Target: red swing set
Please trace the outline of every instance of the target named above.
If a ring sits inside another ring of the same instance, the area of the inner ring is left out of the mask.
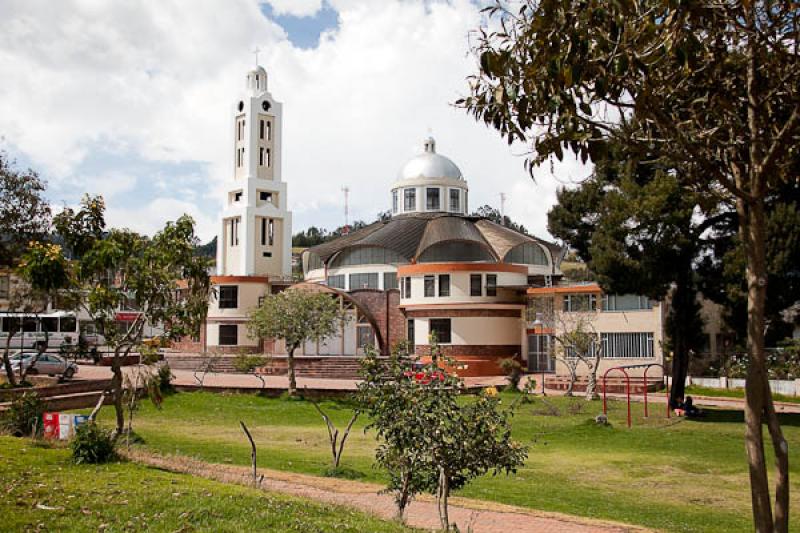
[[[662,368],[662,376],[665,372],[664,366],[658,363],[650,363],[648,364],[628,365],[612,367],[606,370],[603,376],[602,384],[603,392],[603,414],[607,416],[607,389],[606,384],[607,376],[613,371],[620,371],[624,375],[626,384],[627,408],[627,427],[631,427],[632,423],[631,414],[631,402],[630,379],[627,369],[640,368],[644,368],[644,388],[643,392],[644,400],[644,415],[646,419],[649,415],[648,410],[648,371],[655,366]],[[666,417],[671,418],[669,400],[666,403]]]

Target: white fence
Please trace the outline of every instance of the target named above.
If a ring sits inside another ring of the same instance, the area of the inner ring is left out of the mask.
[[[693,385],[706,388],[719,389],[733,389],[745,387],[745,380],[722,377],[716,378],[687,376],[686,381],[686,386]],[[775,394],[779,394],[787,396],[800,396],[800,378],[793,380],[769,380],[771,391]],[[667,386],[671,386],[671,377],[666,376]]]

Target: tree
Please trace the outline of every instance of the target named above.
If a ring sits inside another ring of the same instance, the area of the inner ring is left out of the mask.
[[[36,315],[46,310],[54,300],[58,292],[71,286],[73,276],[70,265],[61,253],[61,249],[58,245],[33,241],[27,245],[27,249],[18,261],[17,270],[19,279],[10,295],[9,310]],[[11,368],[10,351],[13,337],[21,331],[23,325],[20,319],[8,320],[8,334],[3,351],[3,365],[9,383],[13,386],[25,383],[28,372],[34,371],[38,360],[48,347],[49,339],[48,333],[45,329],[45,341],[36,343],[36,352],[27,367],[20,361],[18,381]]]
[[[608,149],[596,163],[592,176],[574,189],[561,188],[557,193],[558,203],[548,212],[548,229],[553,235],[566,241],[587,264],[601,286],[607,293],[640,294],[662,301],[671,294],[666,330],[672,355],[670,402],[674,406],[683,399],[690,352],[699,352],[704,343],[695,269],[697,261],[708,254],[711,246],[706,231],[715,224],[735,218],[735,212],[719,207],[701,195],[682,190],[680,183],[671,168],[638,160],[627,154],[624,146],[609,143]],[[701,219],[695,216],[699,211],[707,215]]]
[[[326,424],[332,456],[332,467],[330,471],[331,475],[334,475],[338,472],[345,445],[353,426],[360,414],[360,409],[355,409],[343,433],[340,433],[327,414],[313,398],[308,398],[317,411],[321,416]]]
[[[251,312],[248,326],[252,336],[264,339],[283,339],[286,345],[289,383],[288,392],[290,396],[297,396],[294,351],[308,340],[323,340],[338,332],[342,323],[347,318],[337,298],[330,294],[299,289],[300,290],[287,290],[280,293],[266,296],[262,304]]]
[[[588,308],[582,311],[564,312],[555,309],[552,296],[539,296],[530,301],[531,314],[543,327],[552,330],[552,342],[551,346],[552,356],[557,363],[561,363],[569,371],[569,382],[565,396],[572,396],[579,368],[581,364],[586,367],[587,373],[586,399],[590,401],[597,397],[597,374],[602,353],[602,343],[599,335],[593,326],[596,312]]]
[[[529,236],[527,229],[522,225],[512,221],[510,217],[501,214],[500,211],[488,205],[483,205],[470,215],[485,218],[491,221]]]
[[[50,230],[51,212],[49,204],[43,196],[46,186],[36,172],[30,169],[23,171],[15,168],[14,162],[9,160],[5,152],[0,151],[0,266],[14,266],[31,241],[42,241]]]
[[[767,284],[765,200],[776,187],[793,179],[800,141],[800,43],[796,6],[792,2],[764,0],[719,3],[642,0],[590,4],[571,0],[526,0],[509,12],[501,2],[488,10],[497,29],[482,29],[473,49],[480,61],[480,71],[472,80],[471,95],[459,102],[479,119],[496,128],[509,142],[528,142],[533,152],[527,163],[530,170],[553,156],[561,159],[566,148],[585,160],[599,158],[611,137],[635,147],[655,149],[659,157],[677,164],[682,188],[707,194],[736,208],[745,259],[748,301],[747,345],[750,358],[747,377],[745,419],[754,524],[757,531],[788,531],[789,514],[788,447],[781,430],[768,385],[764,344]],[[762,423],[767,425],[776,458],[775,499],[771,505],[764,450]]]
[[[523,463],[527,455],[525,447],[511,439],[510,410],[501,410],[499,397],[482,394],[476,399],[463,400],[463,382],[437,363],[441,358],[436,355],[435,339],[432,347],[433,361],[418,371],[404,351],[394,354],[387,365],[378,361],[374,354],[368,354],[364,361],[364,380],[359,386],[360,401],[372,420],[370,427],[376,430],[380,442],[376,455],[376,462],[388,470],[390,478],[389,489],[395,493],[400,518],[412,495],[423,490],[436,493],[442,530],[450,531],[448,504],[450,492],[466,485],[469,481],[490,471],[512,473]]]
[[[79,211],[65,210],[59,215],[56,224],[59,233],[75,258],[77,274],[72,293],[76,301],[89,315],[106,338],[108,344],[113,350],[111,385],[116,417],[116,437],[124,432],[124,388],[122,362],[140,342],[146,323],[162,325],[168,338],[178,338],[198,332],[207,313],[210,279],[207,273],[208,261],[194,253],[197,243],[193,220],[185,215],[168,224],[151,239],[127,230],[114,229],[105,234],[103,198],[85,196]],[[123,303],[137,309],[137,316],[131,323],[122,323],[115,320],[117,310]]]

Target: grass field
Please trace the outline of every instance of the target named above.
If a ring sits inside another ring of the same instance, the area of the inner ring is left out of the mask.
[[[686,394],[690,394],[706,396],[711,396],[737,398],[744,398],[745,392],[743,388],[721,389],[704,387],[693,385],[686,388]],[[774,401],[788,402],[793,403],[800,403],[800,397],[783,395],[773,393],[772,397]]]
[[[741,412],[712,410],[702,420],[666,419],[662,410],[654,408],[649,421],[642,417],[642,404],[633,404],[634,428],[625,428],[624,402],[609,402],[611,427],[596,427],[592,418],[602,410],[602,403],[556,397],[523,406],[513,419],[515,437],[530,447],[527,463],[515,476],[482,477],[461,491],[460,495],[550,511],[622,521],[668,531],[750,531],[750,504]],[[328,471],[330,460],[326,429],[312,405],[305,402],[265,398],[253,395],[221,395],[209,393],[181,393],[168,397],[161,411],[145,405],[133,425],[147,448],[164,453],[184,454],[217,463],[249,464],[249,446],[237,423],[242,419],[250,427],[259,446],[259,463],[262,467],[320,475]],[[374,437],[363,431],[366,420],[357,422],[343,457],[343,465],[355,477],[369,481],[383,482],[383,473],[373,467]],[[800,455],[800,415],[786,415],[781,417],[791,454],[793,500],[800,491]],[[351,407],[345,402],[322,402],[336,424],[342,427],[350,417]],[[793,522],[800,525],[800,504],[792,505]],[[103,417],[110,422],[111,411],[106,408]],[[507,404],[513,396],[504,395]]]
[[[0,503],[0,531],[35,531],[80,532],[101,530],[106,532],[127,531],[181,532],[196,531],[221,532],[265,531],[284,532],[391,532],[410,531],[397,524],[382,521],[354,511],[304,500],[162,471],[124,462],[97,466],[71,464],[68,449],[43,446],[26,439],[0,436],[0,487],[4,491]]]

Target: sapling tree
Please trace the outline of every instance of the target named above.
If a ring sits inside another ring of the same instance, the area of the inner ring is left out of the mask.
[[[77,275],[73,293],[81,306],[105,335],[108,345],[113,349],[111,386],[116,416],[116,436],[124,432],[123,379],[122,362],[138,346],[146,324],[159,324],[164,328],[166,338],[177,338],[198,333],[207,312],[210,281],[207,271],[209,261],[194,254],[197,239],[192,218],[184,215],[174,222],[170,222],[151,238],[126,230],[105,231],[103,198],[85,196],[79,211],[66,210],[58,215],[55,225],[76,263]],[[125,324],[115,320],[117,310],[123,305],[135,308],[137,314],[133,321]]]
[[[515,472],[528,455],[525,447],[511,439],[510,410],[500,410],[500,397],[483,394],[476,398],[463,399],[463,381],[439,365],[440,357],[434,342],[432,346],[433,361],[418,370],[404,352],[394,354],[386,364],[370,353],[364,358],[363,381],[359,386],[359,399],[372,420],[369,427],[376,430],[379,442],[376,458],[378,464],[387,469],[390,477],[389,490],[394,492],[400,518],[413,495],[425,491],[436,494],[442,529],[449,531],[451,527],[448,508],[450,492],[464,486],[471,480],[488,472]]]
[[[312,404],[325,422],[328,433],[332,457],[332,468],[331,473],[335,475],[338,471],[346,442],[353,426],[360,414],[360,409],[355,409],[350,419],[345,428],[344,432],[340,433],[328,415],[322,408],[317,401],[312,398],[307,398]]]
[[[297,395],[294,352],[308,340],[323,340],[339,332],[347,316],[337,297],[328,293],[302,289],[287,290],[277,294],[266,296],[262,304],[251,312],[248,326],[252,335],[262,339],[283,339],[286,345],[289,383],[288,393],[291,397]]]
[[[263,367],[268,363],[269,358],[260,354],[241,353],[234,358],[233,365],[236,370],[245,374],[252,374],[260,381],[262,391],[265,387],[266,383],[261,373],[256,370]]]

